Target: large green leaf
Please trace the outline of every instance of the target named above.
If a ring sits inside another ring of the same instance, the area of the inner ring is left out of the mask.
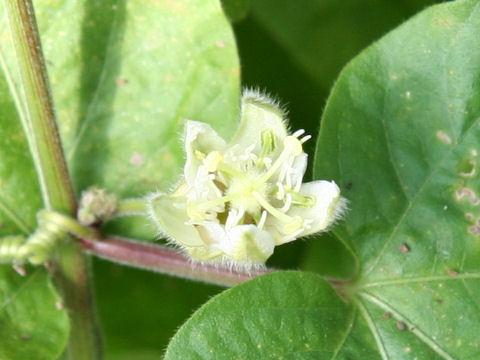
[[[0,266],[0,360],[19,360],[32,359],[45,360],[56,359],[63,350],[67,340],[69,328],[67,312],[61,306],[62,302],[52,285],[45,269],[28,270],[28,275],[24,277],[13,271],[7,266]]]
[[[203,306],[180,328],[167,349],[165,360],[188,359],[225,359],[321,359],[344,358],[375,359],[375,344],[373,335],[368,333],[365,319],[359,318],[356,309],[343,301],[335,292],[328,282],[313,274],[297,272],[281,272],[263,276],[229,290],[215,297]],[[354,345],[360,339],[362,343],[361,348]]]
[[[333,90],[324,115],[317,148],[315,175],[320,178],[331,178],[340,182],[351,208],[343,225],[334,230],[335,234],[354,247],[361,265],[358,281],[355,285],[355,301],[376,340],[379,354],[384,358],[414,358],[475,359],[480,355],[480,273],[479,202],[478,153],[480,149],[480,38],[480,1],[465,0],[432,7],[388,35],[352,61],[342,73]]]

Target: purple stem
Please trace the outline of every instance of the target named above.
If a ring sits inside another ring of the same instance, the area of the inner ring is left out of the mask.
[[[82,239],[81,242],[84,248],[91,254],[101,258],[126,265],[180,277],[228,287],[242,283],[261,275],[276,271],[269,269],[252,269],[247,272],[243,272],[225,267],[208,264],[194,263],[176,250],[157,245],[139,242],[117,237],[110,237],[100,240],[94,240]]]

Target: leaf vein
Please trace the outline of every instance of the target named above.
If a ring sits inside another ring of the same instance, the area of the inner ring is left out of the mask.
[[[9,207],[2,199],[0,196],[0,211],[4,213],[13,222],[19,229],[21,231],[25,234],[29,234],[31,231],[28,225],[11,209]]]
[[[405,323],[409,327],[411,332],[418,337],[421,341],[427,345],[435,352],[443,358],[449,360],[455,360],[452,356],[445,351],[435,340],[428,336],[418,328],[418,326],[413,324],[413,322],[408,319],[393,308],[380,299],[366,292],[360,292],[359,294],[366,300],[377,306],[383,310],[391,313],[396,319]]]
[[[419,282],[442,281],[464,280],[467,279],[480,279],[480,273],[465,273],[463,274],[459,274],[454,276],[450,275],[429,276],[423,277],[401,278],[372,282],[364,284],[361,288],[370,288],[384,286],[403,284]]]
[[[357,302],[356,303],[360,311],[364,317],[367,324],[370,329],[375,340],[380,354],[382,359],[384,360],[388,360],[389,358],[386,352],[385,346],[382,340],[377,327],[376,326],[370,314],[364,305],[361,301],[357,300]]]

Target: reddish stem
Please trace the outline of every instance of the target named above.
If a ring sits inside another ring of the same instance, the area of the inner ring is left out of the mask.
[[[94,240],[82,239],[81,242],[84,248],[90,253],[101,258],[109,260],[126,265],[171,275],[223,286],[233,286],[247,281],[261,275],[275,271],[270,269],[253,269],[247,272],[243,272],[228,268],[208,264],[194,263],[176,250],[157,245],[139,242],[117,237],[110,237],[100,240]]]

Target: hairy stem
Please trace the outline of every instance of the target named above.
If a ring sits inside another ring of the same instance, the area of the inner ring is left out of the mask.
[[[14,43],[20,71],[20,78],[24,93],[23,101],[26,111],[20,111],[22,123],[37,172],[45,208],[71,215],[75,212],[76,204],[73,190],[70,182],[58,132],[46,68],[41,48],[40,40],[31,0],[5,0],[12,38]],[[97,327],[95,321],[89,278],[89,265],[80,245],[68,240],[60,250],[58,258],[54,264],[54,274],[64,298],[65,304],[69,311],[71,323],[71,334],[68,347],[69,358],[73,360],[88,359],[100,359],[100,354]]]
[[[48,79],[33,11],[33,6],[30,0],[6,0],[6,6],[12,36],[20,69],[21,81],[24,91],[24,100],[26,107],[26,113],[22,119],[22,123],[34,161],[41,187],[44,204],[47,209],[53,209],[69,213],[73,213],[75,206],[75,200],[73,191],[70,185],[67,169],[63,156],[63,152],[60,144],[51,95],[49,89]]]
[[[194,263],[175,250],[156,245],[137,242],[117,237],[110,237],[100,241],[85,239],[81,241],[87,251],[96,256],[122,264],[161,273],[223,286],[233,286],[244,282],[261,275],[272,272],[274,270],[262,269],[253,269],[248,272],[242,272],[218,266]]]
[[[113,215],[113,217],[132,216],[137,215],[141,215],[145,216],[148,212],[147,204],[145,199],[141,198],[137,199],[135,198],[133,199],[127,199],[119,201],[116,211]]]

